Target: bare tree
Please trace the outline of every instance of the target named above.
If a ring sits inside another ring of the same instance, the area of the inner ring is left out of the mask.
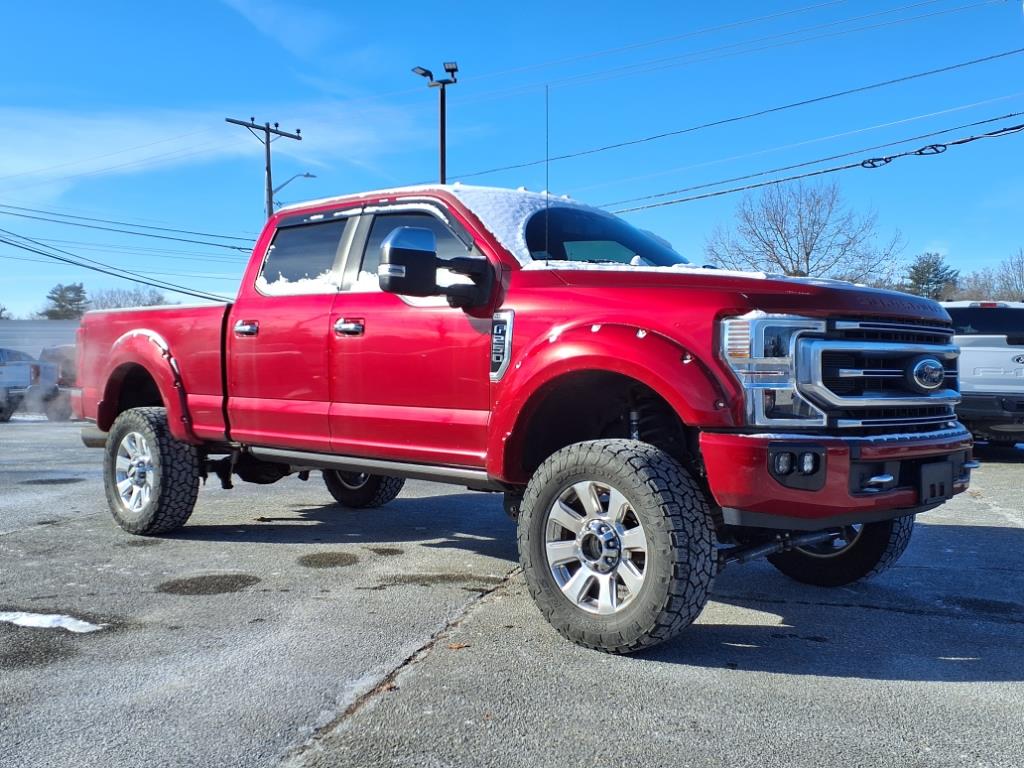
[[[1017,253],[1011,256],[998,265],[996,275],[996,284],[997,294],[1000,299],[1014,301],[1024,301],[1024,249],[1019,249]]]
[[[996,282],[996,274],[990,269],[980,269],[960,277],[957,286],[957,290],[953,293],[952,298],[958,300],[993,300],[997,294]]]
[[[106,309],[162,305],[168,303],[166,297],[160,291],[150,288],[135,287],[131,288],[118,288],[96,291],[90,295],[89,304],[91,309]]]
[[[731,269],[750,269],[789,275],[837,278],[876,284],[889,283],[900,268],[896,258],[902,246],[899,232],[881,246],[877,245],[877,213],[860,214],[850,209],[842,199],[838,185],[834,182],[818,185],[769,186],[759,197],[746,196],[737,207],[735,233],[717,227],[705,245],[706,254],[716,264]]]
[[[11,319],[11,315],[10,315],[9,311],[5,305],[0,304],[0,320],[4,320]]]

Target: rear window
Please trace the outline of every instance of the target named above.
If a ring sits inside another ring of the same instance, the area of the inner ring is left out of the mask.
[[[1012,335],[1016,336],[1024,334],[1024,309],[1004,307],[985,308],[975,307],[946,307],[947,311],[952,319],[955,329],[955,333],[959,335]]]
[[[35,358],[25,353],[11,349],[0,349],[0,363],[11,362],[33,362]]]

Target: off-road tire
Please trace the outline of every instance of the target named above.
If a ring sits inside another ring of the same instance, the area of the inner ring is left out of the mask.
[[[341,473],[336,470],[323,470],[322,474],[327,488],[336,501],[343,506],[351,509],[377,508],[395,499],[401,491],[405,482],[405,478],[377,475],[368,475],[365,482],[357,487],[347,486],[341,475],[350,473]]]
[[[573,444],[553,454],[534,473],[523,496],[518,523],[518,540],[521,563],[529,589],[542,614],[560,634],[583,647],[623,655],[651,647],[674,637],[697,618],[707,602],[717,569],[716,540],[711,514],[704,493],[688,472],[672,457],[649,444],[634,440],[610,439]],[[643,585],[630,603],[611,615],[590,614],[573,604],[562,592],[550,570],[545,552],[545,532],[549,511],[561,492],[573,484],[585,480],[608,483],[626,498],[646,532],[648,557]]]
[[[4,406],[0,406],[0,423],[9,422],[14,414],[15,409]]]
[[[192,513],[198,496],[200,473],[199,455],[195,447],[175,439],[170,433],[167,422],[166,409],[157,407],[132,408],[120,414],[109,431],[104,452],[104,483],[108,504],[115,520],[122,529],[137,535],[154,535],[181,529]],[[125,436],[132,432],[141,433],[150,447],[155,477],[151,498],[138,514],[130,512],[122,501],[117,489],[115,470],[118,448]]]
[[[909,544],[914,524],[914,515],[886,521],[865,524],[858,539],[846,549],[828,557],[815,557],[798,549],[768,556],[768,561],[784,574],[799,582],[824,587],[838,587],[879,575],[897,562]]]

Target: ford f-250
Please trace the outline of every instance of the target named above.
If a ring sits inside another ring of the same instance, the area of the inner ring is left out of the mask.
[[[966,489],[973,463],[971,435],[956,421],[957,355],[949,315],[934,301],[837,282],[695,268],[662,240],[598,209],[544,194],[453,185],[405,188],[322,200],[283,209],[265,224],[233,304],[87,313],[80,329],[78,413],[93,422],[82,439],[103,448],[106,497],[118,525],[136,535],[164,534],[186,524],[207,473],[263,484],[320,469],[333,498],[349,508],[376,507],[395,498],[408,477],[503,493],[507,512],[518,518],[518,542],[525,579],[542,613],[564,636],[584,646],[626,653],[666,640],[696,619],[722,566],[763,556],[794,580],[835,587],[878,573],[896,561],[908,544],[915,517]]]

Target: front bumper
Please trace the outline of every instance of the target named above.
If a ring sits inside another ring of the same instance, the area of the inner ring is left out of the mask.
[[[889,519],[924,511],[942,503],[922,494],[922,467],[946,460],[952,463],[952,495],[967,490],[970,470],[964,465],[971,459],[972,438],[966,428],[958,426],[929,433],[864,437],[850,437],[796,434],[742,434],[703,432],[699,438],[709,486],[727,524],[797,530],[817,530],[841,525]],[[782,448],[798,456],[806,450],[820,455],[820,476],[798,488],[785,485],[769,468],[769,457]],[[891,481],[869,485],[868,479],[891,474]]]

